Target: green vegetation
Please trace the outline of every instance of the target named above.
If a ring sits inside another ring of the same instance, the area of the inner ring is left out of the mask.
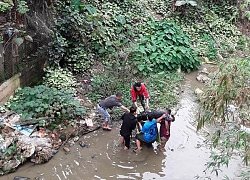
[[[197,129],[199,130],[207,124],[213,125],[213,133],[210,134],[208,138],[212,149],[217,148],[211,154],[211,160],[207,164],[208,168],[212,168],[214,172],[218,173],[219,168],[224,165],[227,167],[231,158],[240,156],[246,165],[249,165],[250,155],[250,134],[241,127],[245,126],[249,127],[249,109],[250,99],[249,95],[250,81],[250,61],[249,57],[244,59],[228,59],[225,61],[220,63],[219,70],[214,79],[208,86],[201,100],[201,107],[200,109]],[[236,107],[235,111],[230,110],[231,105],[237,106]],[[249,179],[249,176],[245,172],[243,178]]]
[[[194,69],[198,69],[200,63],[189,41],[189,39],[181,30],[175,23],[167,21],[162,21],[158,22],[148,22],[150,28],[149,32],[145,36],[141,35],[140,38],[140,42],[138,43],[134,53],[133,63],[136,64],[140,72],[145,76],[151,73],[174,71],[181,69],[185,71],[189,72]],[[136,70],[133,72],[137,72]]]
[[[43,85],[48,86],[46,87],[51,87],[55,88],[59,90],[70,90],[74,92],[76,91],[76,79],[73,75],[68,69],[64,69],[59,67],[47,67],[43,70],[45,71],[45,75],[43,78]]]
[[[150,109],[160,109],[168,107],[174,107],[178,102],[178,89],[183,78],[184,73],[168,73],[160,72],[162,73],[152,74],[142,81],[146,84],[147,88],[150,93]],[[131,98],[130,91],[133,84],[143,79],[138,77],[125,77],[121,78],[113,73],[115,72],[110,69],[102,74],[94,76],[92,84],[93,90],[88,93],[88,97],[92,99],[93,101],[98,102],[100,99],[105,98],[111,94],[111,93],[115,94],[117,92],[122,92],[124,97],[122,103],[128,107],[131,105]]]
[[[53,121],[57,121],[57,123],[61,123],[61,120],[70,119],[70,120],[75,118],[80,117],[85,114],[85,109],[80,106],[80,102],[74,99],[73,92],[64,90],[59,90],[55,88],[50,88],[43,85],[39,85],[41,86],[36,86],[32,88],[31,87],[27,87],[20,89],[16,92],[15,96],[10,98],[6,105],[11,110],[16,112],[21,115],[21,118],[25,120],[30,120],[39,121],[40,125],[47,126]]]

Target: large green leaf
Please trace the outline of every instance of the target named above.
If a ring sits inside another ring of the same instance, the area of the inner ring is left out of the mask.
[[[120,15],[120,16],[117,17],[117,21],[121,23],[123,26],[126,22],[126,21],[124,17]]]
[[[85,5],[85,7],[90,14],[94,14],[98,12],[97,11],[96,8],[95,8],[90,5]]]

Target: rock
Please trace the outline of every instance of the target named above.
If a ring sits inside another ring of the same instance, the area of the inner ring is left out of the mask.
[[[203,73],[207,75],[210,73],[208,72],[207,68],[203,68],[201,71],[201,73]]]
[[[68,144],[70,147],[75,145],[75,143],[73,139],[72,139],[68,141]]]
[[[195,90],[195,94],[198,95],[202,94],[203,92],[201,89],[197,88]]]
[[[204,83],[207,83],[211,81],[211,79],[205,75],[201,74],[196,77],[197,81]]]
[[[76,135],[73,139],[74,142],[78,141],[79,139],[78,135],[77,137]]]
[[[63,147],[63,150],[66,152],[70,152],[69,148],[67,147]]]
[[[87,147],[87,145],[82,141],[80,141],[79,144],[81,147]]]

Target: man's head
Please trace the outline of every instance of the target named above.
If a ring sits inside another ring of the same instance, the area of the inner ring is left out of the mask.
[[[152,121],[153,119],[154,118],[152,113],[149,113],[151,114],[147,114],[149,115],[147,116],[149,121]]]
[[[132,106],[131,108],[130,106],[130,113],[132,114],[136,114],[137,107],[136,106]]]
[[[118,92],[116,95],[117,100],[121,100],[123,96],[122,93]]]
[[[170,114],[169,115],[171,114],[171,109],[167,108],[166,109],[166,114]]]
[[[141,82],[138,82],[133,85],[135,91],[140,91],[141,89]]]

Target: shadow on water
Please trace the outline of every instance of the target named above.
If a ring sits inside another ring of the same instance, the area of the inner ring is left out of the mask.
[[[198,105],[193,94],[193,89],[195,85],[196,72],[187,75],[176,116],[176,120],[171,127],[171,135],[170,139],[167,143],[165,153],[154,153],[153,148],[144,148],[143,151],[137,154],[130,150],[125,152],[122,147],[119,147],[119,128],[114,128],[110,132],[99,130],[84,136],[79,140],[83,140],[88,146],[83,148],[77,143],[70,148],[70,152],[67,154],[61,149],[52,160],[45,164],[39,165],[35,165],[28,163],[19,168],[16,172],[0,177],[0,180],[12,180],[16,176],[21,176],[39,180],[94,180],[99,179],[103,180],[116,179],[138,179],[148,180],[152,179],[179,180],[208,179],[204,177],[211,175],[203,172],[205,169],[205,164],[208,160],[210,153],[203,143],[204,137],[196,133],[196,128],[191,124],[194,120]],[[234,177],[234,172],[240,166],[233,162],[219,174],[219,177],[211,176],[211,180],[222,180],[225,174],[230,177]]]

